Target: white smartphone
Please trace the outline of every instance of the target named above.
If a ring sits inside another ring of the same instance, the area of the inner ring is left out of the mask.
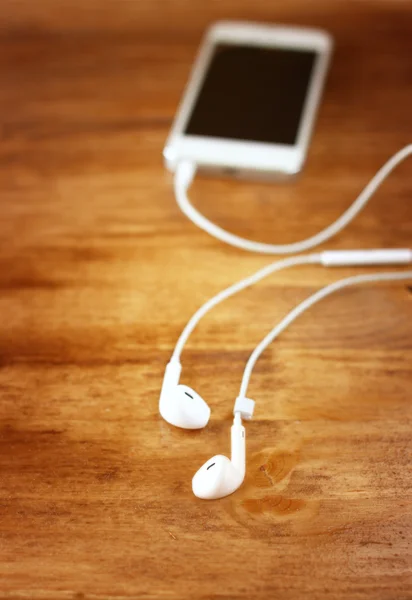
[[[206,169],[241,177],[273,177],[294,175],[302,169],[323,87],[332,49],[332,39],[326,32],[316,29],[231,22],[219,22],[208,30],[202,45],[164,150],[164,156],[167,168],[174,172],[182,160],[191,160],[201,169]]]

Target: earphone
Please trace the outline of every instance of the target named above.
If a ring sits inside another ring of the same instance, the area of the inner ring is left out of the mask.
[[[412,262],[412,249],[382,249],[380,250],[363,250],[329,251],[291,257],[271,263],[250,276],[236,283],[222,291],[207,301],[191,318],[180,335],[170,361],[166,368],[160,396],[159,409],[161,416],[169,423],[175,426],[186,429],[199,429],[204,427],[208,422],[210,415],[210,408],[200,395],[192,389],[184,385],[179,384],[182,367],[180,362],[180,358],[184,345],[202,317],[219,303],[240,291],[256,283],[274,272],[293,266],[309,264],[317,264],[325,267],[356,266],[402,265]]]
[[[292,265],[314,263],[331,266],[398,264],[402,265],[412,263],[412,250],[407,249],[391,250],[347,251],[331,251],[286,259],[272,264],[234,285],[212,298],[195,313],[181,334],[172,357],[166,368],[159,404],[159,409],[163,418],[172,425],[187,429],[198,429],[207,425],[210,415],[210,408],[199,394],[185,385],[178,385],[181,372],[180,354],[184,344],[202,316],[215,305],[232,295],[273,272]],[[342,279],[323,288],[305,300],[292,310],[262,341],[255,349],[246,364],[239,393],[233,409],[234,419],[231,431],[231,459],[221,455],[214,456],[199,469],[192,480],[192,491],[198,497],[204,499],[216,499],[229,495],[238,489],[243,482],[246,470],[245,457],[245,430],[242,424],[242,419],[250,420],[253,415],[255,402],[247,397],[247,389],[251,374],[258,359],[268,345],[300,315],[314,304],[334,292],[348,286],[363,283],[412,279],[412,270],[399,273],[364,274]]]
[[[412,249],[378,249],[376,250],[361,250],[327,251],[319,253],[292,257],[277,261],[227,288],[209,300],[193,315],[180,336],[170,361],[167,365],[160,396],[159,407],[160,414],[170,424],[187,429],[199,429],[206,425],[210,416],[210,409],[202,397],[190,388],[179,384],[181,371],[180,356],[185,343],[201,318],[212,308],[227,298],[255,283],[272,273],[288,267],[307,264],[318,264],[326,267],[353,266],[404,265],[412,262]],[[221,455],[214,456],[199,469],[192,480],[192,490],[197,497],[205,499],[217,499],[233,493],[243,482],[246,470],[245,459],[246,434],[241,419],[249,419],[253,416],[254,401],[246,397],[247,386],[254,366],[260,355],[273,340],[293,321],[309,307],[333,292],[351,285],[369,282],[399,280],[412,278],[412,270],[401,273],[388,273],[359,275],[338,281],[318,291],[296,307],[264,338],[251,355],[246,365],[239,394],[234,407],[234,420],[231,432],[231,460]],[[328,228],[316,236],[298,244],[302,250],[312,247],[331,237],[348,224],[367,202],[373,193],[399,162],[412,153],[412,145],[409,145],[392,157],[379,171],[344,215]],[[266,250],[259,249],[254,251],[284,253],[296,251],[296,244],[287,246],[273,246],[265,244]]]

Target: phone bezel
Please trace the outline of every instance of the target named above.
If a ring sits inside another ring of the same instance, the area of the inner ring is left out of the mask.
[[[323,88],[332,49],[332,38],[323,30],[294,27],[272,26],[231,22],[218,22],[207,31],[196,60],[181,103],[163,152],[167,168],[174,171],[181,160],[189,160],[195,162],[198,166],[213,169],[235,171],[247,171],[291,175],[298,173],[303,166]],[[190,135],[183,133],[207,71],[215,46],[220,43],[231,44],[244,44],[262,47],[276,47],[313,50],[317,52],[317,57],[308,88],[295,145],[285,145]]]

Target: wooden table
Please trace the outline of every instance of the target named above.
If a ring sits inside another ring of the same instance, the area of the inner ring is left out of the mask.
[[[403,600],[412,599],[412,495],[411,478],[412,288],[403,283],[346,290],[308,311],[260,359],[251,381],[250,395],[257,401],[256,417],[248,426],[247,481],[235,495],[213,503],[197,500],[191,493],[191,475],[213,453],[228,453],[232,407],[248,355],[270,327],[299,301],[323,285],[354,272],[307,267],[286,270],[222,305],[200,324],[184,352],[182,381],[196,388],[212,405],[212,420],[201,432],[178,431],[159,419],[157,404],[163,371],[182,327],[200,304],[217,291],[272,260],[229,248],[196,229],[178,210],[173,197],[171,178],[162,167],[161,150],[205,25],[222,17],[323,26],[335,35],[337,48],[304,175],[293,184],[274,185],[198,179],[191,196],[207,215],[236,233],[265,241],[288,242],[312,235],[341,214],[387,157],[411,140],[411,3],[392,0],[374,2],[227,0],[219,2],[159,1],[3,1],[0,19],[1,109],[0,376],[0,598],[44,600],[119,598]],[[400,166],[354,223],[326,246],[332,248],[411,246],[412,235],[411,160]]]

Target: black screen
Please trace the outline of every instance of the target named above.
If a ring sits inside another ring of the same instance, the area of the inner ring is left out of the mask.
[[[316,58],[316,53],[312,51],[247,46],[217,45],[192,113],[189,118],[186,129],[187,134],[212,137],[292,145],[296,142],[302,112],[309,83]]]

